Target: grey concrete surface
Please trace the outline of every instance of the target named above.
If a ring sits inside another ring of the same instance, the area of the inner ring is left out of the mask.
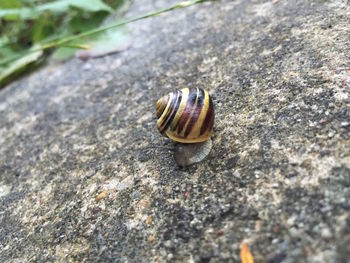
[[[132,43],[129,49],[121,53],[87,61],[74,59],[62,64],[50,64],[0,91],[0,262],[239,262],[240,243],[245,240],[257,262],[350,262],[350,4],[346,1],[309,1],[305,0],[285,1],[237,0],[206,3],[133,24],[128,27]],[[216,112],[212,151],[206,161],[185,169],[176,167],[172,154],[173,143],[158,134],[156,127],[155,102],[162,95],[185,86],[206,88],[214,98]],[[130,17],[170,4],[161,2],[137,1],[125,15]]]

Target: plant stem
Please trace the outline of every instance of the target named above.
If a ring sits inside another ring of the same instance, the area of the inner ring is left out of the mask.
[[[63,38],[59,40],[53,41],[38,47],[30,49],[26,51],[6,59],[0,60],[0,66],[14,61],[22,57],[35,52],[40,51],[44,51],[49,49],[58,47],[63,46],[67,46],[67,43],[79,39],[99,33],[110,29],[120,27],[130,23],[145,19],[150,17],[154,17],[171,11],[176,9],[180,9],[195,5],[204,2],[211,0],[192,0],[190,1],[184,1],[164,9],[149,13],[148,14],[133,18],[127,20],[112,24],[100,28],[87,31],[80,34],[70,36]]]

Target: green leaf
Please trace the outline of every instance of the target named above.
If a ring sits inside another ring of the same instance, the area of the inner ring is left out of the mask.
[[[29,19],[33,19],[37,17],[38,15],[38,14],[34,9],[26,8],[14,8],[10,9],[4,9],[0,10],[0,18],[4,18],[6,20],[10,20]]]
[[[77,57],[81,59],[86,59],[99,57],[107,55],[113,53],[120,52],[126,49],[130,46],[130,40],[125,36],[125,32],[122,30],[118,30],[110,30],[102,34],[97,35],[95,39],[91,39],[83,44],[80,42],[76,42],[72,44],[66,44],[55,51],[53,57],[55,60],[62,61],[66,60],[73,57],[75,53]],[[83,49],[78,51],[77,49]]]
[[[0,48],[0,58],[3,58],[10,57],[16,54],[14,50],[13,50],[8,46],[3,46],[1,47]]]
[[[5,35],[3,36],[1,36],[0,39],[0,48],[6,45],[8,45],[9,41],[8,37]]]
[[[54,16],[53,18],[51,13],[44,13],[44,14],[39,17],[39,18],[35,20],[34,24],[31,29],[32,30],[31,37],[33,43],[37,43],[42,41],[46,39],[51,35],[57,30],[56,25],[56,20]]]
[[[31,53],[21,58],[10,64],[7,68],[3,69],[0,73],[0,87],[1,87],[11,80],[16,76],[22,72],[27,69],[34,63],[38,62],[43,53],[43,51],[37,51],[32,53]]]
[[[105,3],[110,6],[114,9],[116,9],[122,6],[123,4],[126,0],[104,0]]]
[[[36,10],[39,12],[43,12],[50,11],[57,14],[67,12],[72,5],[70,4],[74,1],[60,0],[62,1],[57,1],[41,5],[36,7]]]
[[[75,48],[61,47],[56,50],[53,55],[53,58],[58,61],[63,61],[68,59],[74,56],[76,49]]]
[[[75,34],[93,29],[97,27],[97,25],[100,25],[106,17],[107,13],[103,12],[99,12],[87,15],[85,14],[84,16],[84,12],[80,10],[77,10],[77,15],[76,15],[70,19],[67,25],[67,28],[71,34]]]
[[[0,8],[3,9],[17,8],[21,7],[21,2],[17,0],[1,0],[0,3]]]
[[[87,11],[93,12],[104,11],[111,12],[112,10],[111,8],[100,0],[59,0],[61,1],[56,1],[54,2],[41,5],[36,8],[39,12],[46,11],[51,11],[56,13],[60,13],[65,12],[70,8],[68,7],[74,7]]]
[[[104,33],[105,34],[100,34],[96,40],[92,40],[87,44],[91,47],[87,50],[78,51],[76,55],[78,58],[85,59],[100,57],[114,53],[121,52],[127,49],[131,45],[130,40],[126,37],[124,32],[122,30],[118,30],[114,29],[115,30],[110,30]]]
[[[78,42],[74,43],[71,43],[64,46],[60,47],[54,52],[53,57],[55,60],[59,61],[63,61],[68,59],[74,56],[76,52],[77,49],[87,49],[90,47],[86,45]]]
[[[34,19],[38,17],[41,13],[49,11],[56,14],[66,13],[70,8],[70,7],[74,7],[86,11],[91,12],[95,12],[104,11],[109,12],[113,11],[113,9],[100,0],[60,0],[53,2],[49,3],[40,5],[34,8],[29,8],[25,7],[21,8],[5,8],[0,10],[0,18],[3,18],[7,20],[30,19]]]
[[[100,0],[73,0],[71,4],[76,7],[81,9],[84,10],[92,12],[104,11],[111,12],[113,11],[113,9]]]

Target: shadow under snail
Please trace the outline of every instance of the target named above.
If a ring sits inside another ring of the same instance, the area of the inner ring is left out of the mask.
[[[202,161],[209,153],[212,147],[212,141],[210,137],[212,133],[214,121],[214,105],[207,91],[199,88],[186,88],[173,92],[172,92],[158,100],[156,105],[157,119],[157,127],[160,133],[165,136],[178,143],[175,148],[174,156],[176,163],[180,166],[187,166]]]

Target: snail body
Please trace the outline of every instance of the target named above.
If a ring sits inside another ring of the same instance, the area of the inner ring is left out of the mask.
[[[209,139],[208,140],[203,142],[190,144],[179,144],[175,147],[174,158],[177,164],[182,167],[188,166],[192,164],[197,163],[203,160],[210,153],[212,146],[212,141],[213,140]]]
[[[206,157],[209,153],[212,146],[210,136],[211,136],[214,122],[214,105],[207,91],[199,88],[185,88],[174,92],[173,92],[159,99],[156,106],[157,118],[157,127],[160,133],[176,142],[182,143],[175,150],[175,159],[180,166],[186,166],[200,161]]]

